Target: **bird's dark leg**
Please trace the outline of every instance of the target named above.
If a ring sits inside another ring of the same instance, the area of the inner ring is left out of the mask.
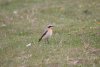
[[[47,37],[47,42],[49,45],[49,41]]]
[[[49,44],[49,41],[47,37],[45,40],[46,45],[47,44]]]

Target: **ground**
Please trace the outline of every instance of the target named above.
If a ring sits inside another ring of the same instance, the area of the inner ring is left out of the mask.
[[[99,67],[100,65],[100,0],[0,0],[0,67]],[[50,24],[54,25],[53,31],[53,35],[49,41],[50,43],[48,44],[43,41],[42,40],[39,44],[38,41],[39,37],[40,37],[47,25],[48,25]]]

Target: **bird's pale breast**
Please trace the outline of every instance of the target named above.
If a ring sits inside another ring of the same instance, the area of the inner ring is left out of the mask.
[[[44,37],[42,38],[47,38],[51,37],[52,33],[52,29],[48,29],[48,31]]]

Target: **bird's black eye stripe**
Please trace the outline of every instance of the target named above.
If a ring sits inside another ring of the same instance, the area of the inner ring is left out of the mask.
[[[49,28],[54,26],[48,26],[48,28]]]

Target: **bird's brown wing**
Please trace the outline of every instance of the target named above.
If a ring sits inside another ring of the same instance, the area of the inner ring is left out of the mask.
[[[40,42],[44,36],[45,36],[48,31],[45,31],[43,35],[41,37],[38,42]]]

